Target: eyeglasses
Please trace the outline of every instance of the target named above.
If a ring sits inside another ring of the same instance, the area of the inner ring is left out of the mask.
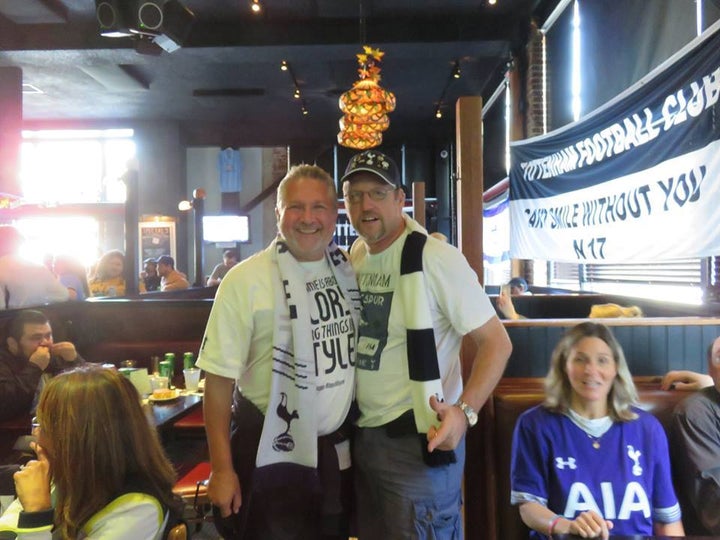
[[[35,432],[35,430],[39,429],[41,426],[37,417],[32,417],[31,422],[31,428],[32,432]]]
[[[356,204],[361,202],[366,194],[372,201],[381,201],[386,199],[389,193],[395,192],[397,189],[382,189],[379,188],[367,191],[350,191],[343,194],[346,201],[352,204]]]

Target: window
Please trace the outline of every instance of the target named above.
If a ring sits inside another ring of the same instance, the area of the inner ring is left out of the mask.
[[[56,218],[27,218],[16,220],[13,224],[25,238],[25,242],[21,248],[20,254],[23,258],[38,263],[43,263],[46,255],[70,255],[88,268],[97,260],[99,240],[99,225],[96,219],[88,217],[58,217]]]
[[[120,203],[125,202],[125,187],[120,179],[127,168],[127,162],[135,157],[135,144],[132,138],[133,130],[101,130],[63,131],[24,131],[20,159],[20,176],[23,196],[27,202],[46,204],[91,203],[113,202]]]
[[[102,252],[111,247],[123,249],[123,245],[108,246],[106,224],[97,209],[70,213],[62,212],[57,216],[50,216],[56,210],[62,210],[63,205],[82,203],[86,204],[125,203],[126,191],[122,177],[127,169],[128,161],[135,158],[135,146],[132,129],[110,129],[106,130],[49,130],[23,131],[20,156],[20,177],[23,202],[49,207],[41,217],[23,217],[12,222],[27,240],[21,250],[23,257],[41,263],[47,256],[60,254],[72,256],[87,266],[93,263]]]

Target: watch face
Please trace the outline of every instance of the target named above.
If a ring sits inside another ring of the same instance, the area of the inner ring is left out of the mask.
[[[473,411],[467,411],[467,417],[470,427],[475,426],[478,420],[478,414]]]

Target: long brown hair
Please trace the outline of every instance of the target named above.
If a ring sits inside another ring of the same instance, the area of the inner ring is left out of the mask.
[[[172,488],[176,477],[173,467],[163,451],[156,432],[143,411],[139,395],[130,381],[113,370],[104,369],[94,365],[87,365],[55,376],[46,386],[41,395],[37,411],[41,432],[41,439],[46,445],[57,497],[55,521],[64,538],[75,538],[87,520],[127,489],[129,482],[135,482],[143,488],[138,490],[156,497],[166,509],[173,504]]]
[[[110,250],[102,255],[98,261],[92,276],[90,277],[90,281],[102,281],[110,279],[109,272],[109,268],[110,262],[114,259],[118,259],[122,261],[124,269],[125,263],[125,256],[123,252],[119,250]]]
[[[609,328],[603,324],[583,322],[567,330],[553,350],[550,368],[545,380],[545,397],[544,406],[553,411],[563,413],[567,412],[570,407],[572,388],[566,370],[566,363],[573,349],[584,337],[597,337],[606,343],[612,352],[617,369],[617,373],[607,398],[608,414],[615,421],[627,421],[637,418],[637,414],[630,408],[638,401],[637,392],[622,349]]]

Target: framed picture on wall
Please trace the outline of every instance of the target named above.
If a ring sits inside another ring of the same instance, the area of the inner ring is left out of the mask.
[[[148,258],[156,259],[163,255],[169,255],[176,260],[176,225],[174,221],[164,220],[143,221],[139,222],[139,256],[138,263],[142,270],[144,260]]]

